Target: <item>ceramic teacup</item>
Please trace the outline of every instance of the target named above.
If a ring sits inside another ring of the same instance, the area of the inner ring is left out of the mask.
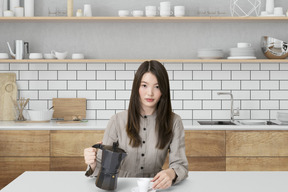
[[[42,59],[43,57],[42,53],[30,53],[29,55],[29,59]]]
[[[120,10],[119,9],[118,14],[120,17],[125,17],[129,16],[129,11],[127,10]]]
[[[8,59],[9,57],[10,56],[6,53],[0,53],[0,59]]]
[[[84,54],[80,53],[73,53],[72,55],[72,59],[84,59]]]
[[[56,59],[56,58],[53,54],[49,53],[45,53],[44,55],[44,59]]]
[[[174,6],[174,16],[177,17],[183,17],[185,14],[185,6]]]
[[[130,13],[135,17],[142,17],[144,14],[142,10],[134,10]]]
[[[149,178],[139,178],[138,180],[137,178],[138,190],[140,192],[147,192],[149,188],[150,182],[151,179]]]
[[[68,52],[67,51],[65,52],[57,52],[53,50],[52,49],[51,54],[57,58],[58,59],[65,59],[67,56]]]

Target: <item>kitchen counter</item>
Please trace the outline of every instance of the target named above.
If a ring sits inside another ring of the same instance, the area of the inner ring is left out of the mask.
[[[288,187],[287,180],[288,176],[288,172],[189,172],[189,177],[185,180],[177,185],[173,186],[166,190],[160,190],[165,191],[181,192],[185,191],[202,192],[209,192],[213,191],[220,192],[231,192],[229,191],[238,192],[269,192],[273,191],[282,192],[288,192]],[[53,192],[62,191],[77,192],[81,191],[90,192],[104,192],[95,186],[95,178],[89,178],[84,176],[84,172],[81,171],[77,172],[52,172],[29,172],[25,172],[1,190],[1,192],[13,192],[17,191],[28,192]],[[117,192],[130,192],[132,188],[137,187],[137,178],[118,178]]]
[[[55,121],[54,120],[47,123],[17,123],[13,121],[0,121],[0,130],[105,130],[108,120],[90,120],[87,122],[68,124],[59,124]],[[189,122],[183,121],[184,126],[185,130],[288,130],[288,125],[199,125],[197,121]]]

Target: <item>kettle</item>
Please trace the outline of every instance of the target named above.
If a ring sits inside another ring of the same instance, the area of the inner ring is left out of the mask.
[[[117,142],[113,142],[113,146],[104,145],[100,144],[96,144],[91,147],[96,148],[98,148],[102,150],[102,156],[101,167],[98,174],[96,181],[96,186],[102,189],[107,190],[115,190],[117,187],[117,182],[120,165],[122,161],[127,155],[127,154],[123,149],[119,148],[118,147],[119,144],[117,140]]]
[[[25,52],[24,54],[25,47],[26,45],[26,51],[27,49],[26,53],[29,54],[29,43],[27,42],[22,41],[24,40],[15,40],[15,47],[14,45],[15,54],[12,50],[10,46],[9,42],[7,42],[8,47],[10,52],[10,54],[12,58],[17,60],[21,60],[25,58]]]

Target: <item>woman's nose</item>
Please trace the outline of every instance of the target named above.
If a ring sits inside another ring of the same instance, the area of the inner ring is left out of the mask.
[[[150,88],[148,90],[148,95],[153,95],[153,90],[154,89]]]

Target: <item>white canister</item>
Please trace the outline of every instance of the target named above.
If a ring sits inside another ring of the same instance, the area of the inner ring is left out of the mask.
[[[15,7],[15,13],[14,11],[15,17],[23,17],[24,15],[24,8],[22,7]]]
[[[10,10],[14,12],[15,12],[15,7],[20,7],[20,0],[10,0]]]
[[[266,12],[269,14],[274,14],[274,0],[266,0]]]
[[[8,10],[8,0],[0,0],[0,17],[4,16],[4,11]]]
[[[84,4],[84,16],[87,17],[92,17],[92,11],[91,4]]]
[[[7,10],[3,12],[3,16],[6,17],[13,17],[14,15],[13,11]]]
[[[67,0],[67,15],[68,17],[72,17],[73,15],[73,0]]]
[[[24,0],[24,9],[25,9],[24,11],[25,17],[34,17],[34,0]]]

